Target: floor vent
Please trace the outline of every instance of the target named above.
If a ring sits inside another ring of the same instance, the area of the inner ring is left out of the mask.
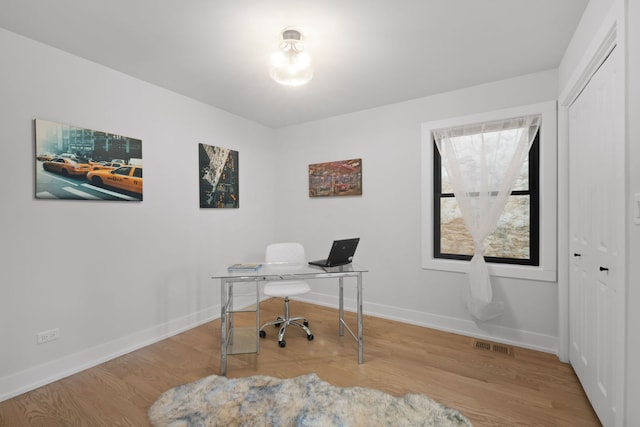
[[[513,347],[507,345],[485,341],[479,340],[473,340],[473,347],[478,350],[488,351],[492,352],[506,355],[513,356]]]

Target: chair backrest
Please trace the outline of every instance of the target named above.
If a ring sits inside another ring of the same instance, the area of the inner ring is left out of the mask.
[[[275,243],[267,246],[266,250],[265,259],[266,263],[283,262],[297,264],[305,264],[306,260],[304,247],[298,243]]]

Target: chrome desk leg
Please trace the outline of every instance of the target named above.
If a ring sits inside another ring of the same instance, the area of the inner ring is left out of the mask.
[[[256,287],[256,353],[259,354],[260,352],[260,339],[258,331],[259,331],[261,326],[260,317],[260,288],[259,286],[260,282],[257,278],[255,283]]]
[[[339,336],[344,336],[344,302],[343,277],[339,277]]]
[[[358,358],[358,363],[361,364],[363,363],[363,312],[362,299],[363,301],[362,292],[362,273],[358,273],[357,278],[357,324]]]
[[[228,294],[228,290],[229,282],[225,279],[221,279],[221,296],[220,300],[221,308],[221,339],[220,337],[221,348],[220,375],[226,375],[227,361],[227,314]]]

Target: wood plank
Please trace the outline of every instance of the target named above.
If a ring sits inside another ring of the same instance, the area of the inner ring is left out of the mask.
[[[344,387],[358,386],[373,387],[397,396],[409,393],[421,393],[461,411],[477,426],[601,426],[571,367],[562,363],[553,355],[520,348],[513,348],[513,356],[475,349],[471,338],[370,316],[364,318],[364,364],[357,364],[357,344],[348,334],[340,338],[337,333],[337,310],[292,300],[291,314],[308,316],[315,339],[309,342],[303,332],[294,328],[287,331],[285,349],[278,346],[276,329],[268,330],[258,355],[238,355],[228,357],[228,377],[267,375],[285,378],[314,372],[325,381]],[[145,426],[147,410],[161,393],[174,386],[219,373],[219,356],[220,322],[213,321],[64,379],[0,403],[0,426]],[[266,322],[283,311],[282,299],[271,299],[261,304],[262,321]],[[349,323],[355,326],[355,313],[345,313]]]

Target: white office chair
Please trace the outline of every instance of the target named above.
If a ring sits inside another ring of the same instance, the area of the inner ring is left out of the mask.
[[[301,328],[306,332],[308,340],[313,340],[314,336],[308,327],[308,321],[303,317],[290,317],[289,306],[289,297],[306,293],[310,291],[310,287],[307,282],[299,280],[288,280],[284,281],[268,281],[265,285],[263,291],[264,295],[275,297],[284,297],[284,305],[285,311],[284,316],[280,316],[275,320],[261,326],[259,334],[262,339],[267,335],[264,329],[266,326],[273,325],[280,328],[278,338],[278,343],[280,347],[285,347],[286,343],[284,339],[284,335],[287,327],[291,325]],[[268,263],[283,263],[282,268],[286,270],[299,266],[303,266],[306,262],[304,247],[298,243],[277,243],[269,245],[266,249],[265,261]]]

